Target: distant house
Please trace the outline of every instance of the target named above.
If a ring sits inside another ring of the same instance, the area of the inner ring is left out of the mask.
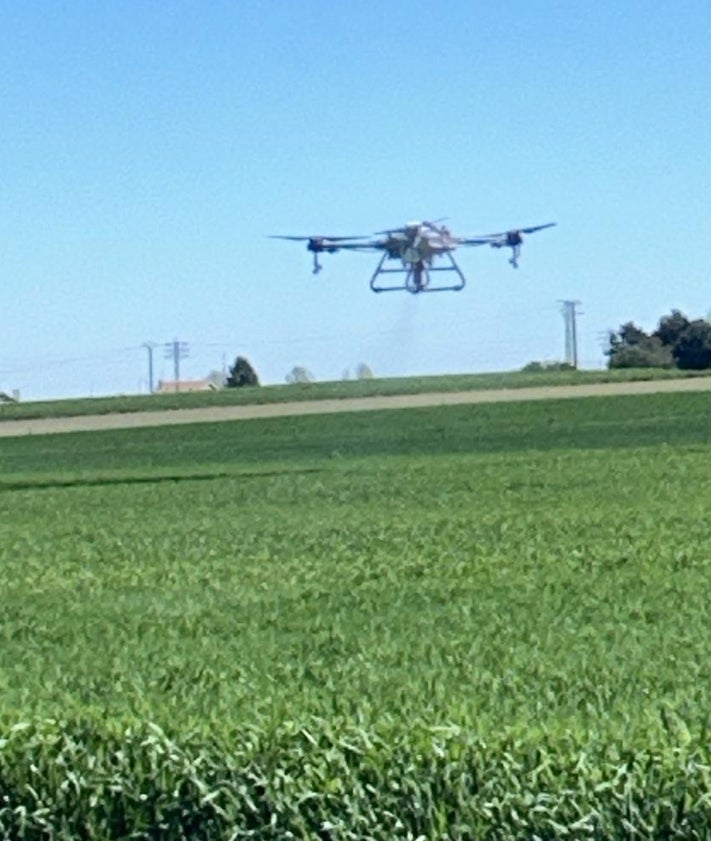
[[[160,380],[154,393],[163,394],[179,392],[182,393],[215,390],[216,386],[213,380],[205,378],[206,379],[178,380]]]

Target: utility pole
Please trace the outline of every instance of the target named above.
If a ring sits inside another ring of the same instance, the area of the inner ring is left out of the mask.
[[[564,318],[565,324],[565,361],[575,369],[578,369],[578,350],[577,327],[577,316],[580,314],[577,309],[582,303],[577,300],[564,300],[559,302],[561,305],[561,312]]]
[[[149,390],[149,394],[153,394],[154,389],[153,384],[153,350],[158,345],[154,342],[148,341],[142,344],[142,347],[146,349],[148,354],[148,372]]]
[[[180,360],[187,357],[189,353],[188,343],[176,339],[164,345],[165,350],[164,355],[168,359],[172,358],[174,370],[174,387],[176,392],[179,391],[180,371]]]

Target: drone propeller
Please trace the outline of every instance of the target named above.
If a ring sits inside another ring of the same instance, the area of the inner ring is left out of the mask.
[[[458,242],[462,245],[474,246],[487,244],[497,249],[505,247],[511,248],[512,252],[512,256],[509,261],[514,268],[517,268],[524,234],[530,234],[553,226],[557,223],[548,223],[541,225],[518,229],[513,229],[503,232],[475,237],[458,238]]]
[[[322,235],[306,236],[276,235],[269,235],[269,238],[273,238],[292,241],[317,241],[336,242],[362,239],[366,239],[369,237],[364,235],[344,236],[326,236]]]
[[[440,229],[438,226],[442,223],[448,220],[448,217],[443,217],[430,221],[423,221],[422,225],[430,229],[435,231],[439,231]]]
[[[377,231],[376,230],[375,235],[388,235],[396,233],[405,233],[407,229],[404,226],[399,228],[389,229],[385,230]]]
[[[349,244],[355,240],[362,240],[370,238],[362,235],[352,236],[335,236],[333,237],[320,235],[314,236],[272,235],[268,238],[273,238],[291,241],[296,241],[307,242],[307,250],[313,253],[313,273],[317,274],[321,271],[322,267],[319,261],[319,254],[325,252],[334,253],[341,249],[339,243],[350,243],[342,247],[354,247]]]
[[[520,242],[523,234],[530,234],[556,225],[558,223],[547,223],[542,225],[525,228],[515,229],[511,229],[507,231],[473,237],[460,238],[461,244],[472,245],[477,245],[492,244],[496,246],[507,245],[513,245]]]
[[[438,231],[437,225],[447,220],[448,216],[430,221],[424,220],[420,222],[413,222],[407,225],[399,227],[375,232],[378,235],[385,235],[397,233],[406,233],[414,228],[423,227]]]
[[[513,239],[520,235],[527,234],[527,235],[556,225],[558,223],[546,223],[546,224],[524,228],[511,229],[507,231],[486,235],[472,239],[480,240],[484,243],[494,239],[505,238]]]
[[[541,225],[531,227],[527,228],[519,229],[519,233],[525,234],[529,234],[551,227],[556,225],[558,223],[548,223]]]

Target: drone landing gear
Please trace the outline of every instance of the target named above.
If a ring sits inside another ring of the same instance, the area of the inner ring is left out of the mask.
[[[400,291],[407,291],[413,294],[425,292],[458,291],[464,288],[466,281],[461,271],[451,255],[447,253],[440,255],[449,259],[450,265],[434,267],[421,260],[413,263],[404,263],[401,267],[393,269],[383,267],[384,262],[390,255],[386,252],[381,259],[371,279],[370,286],[373,292]],[[433,281],[432,274],[437,273],[455,273],[458,279],[456,282],[445,285]],[[404,281],[396,284],[391,284],[386,281],[379,281],[380,276],[390,274],[404,275]]]
[[[518,232],[510,232],[507,236],[506,241],[498,242],[491,242],[490,245],[495,248],[499,248],[506,247],[511,248],[512,255],[508,262],[514,268],[518,268],[519,266],[518,262],[521,254],[521,245],[523,241],[521,234]]]

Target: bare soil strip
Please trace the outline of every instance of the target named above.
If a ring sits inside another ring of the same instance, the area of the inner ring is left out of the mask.
[[[462,392],[445,392],[307,401],[258,405],[202,408],[24,420],[11,420],[0,422],[0,437],[7,437],[127,428],[141,428],[181,424],[244,420],[282,416],[396,409],[499,402],[507,402],[621,395],[635,395],[659,393],[705,391],[711,390],[711,378],[699,378],[562,386],[533,387]]]

